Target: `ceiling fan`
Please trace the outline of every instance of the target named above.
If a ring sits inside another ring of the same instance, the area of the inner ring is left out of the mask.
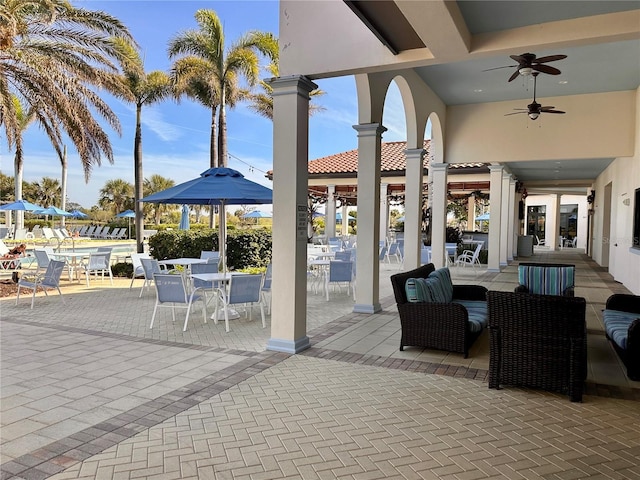
[[[567,112],[556,110],[554,106],[543,106],[536,101],[536,91],[537,77],[540,73],[536,71],[531,74],[534,78],[534,93],[533,102],[528,105],[526,109],[514,109],[519,111],[511,113],[505,114],[505,116],[523,113],[527,114],[531,120],[536,120],[541,113],[565,114]]]
[[[535,72],[539,72],[554,75],[562,74],[560,70],[554,67],[544,64],[550,62],[564,59],[568,56],[560,54],[558,55],[553,55],[537,58],[535,54],[529,53],[525,53],[520,55],[510,55],[510,58],[519,63],[517,64],[515,72],[510,77],[508,81],[511,82],[520,75],[527,76]],[[509,66],[499,67],[486,70],[487,71],[505,68],[512,68],[513,64]]]

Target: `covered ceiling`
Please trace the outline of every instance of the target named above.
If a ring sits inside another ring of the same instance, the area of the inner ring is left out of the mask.
[[[507,81],[518,65],[508,56],[533,53],[538,57],[560,54],[567,55],[565,59],[546,63],[562,71],[559,75],[539,74],[537,81],[537,98],[631,90],[637,89],[640,83],[640,0],[616,1],[488,1],[477,0],[448,2],[422,0],[408,1],[345,1],[388,49],[403,53],[402,48],[430,48],[434,58],[414,70],[448,106],[522,99],[522,107],[526,108],[533,98],[532,76],[519,76],[512,82]],[[549,168],[549,161],[510,163],[505,164],[521,181],[538,185],[542,188],[562,185],[582,191],[612,162],[612,158],[555,162],[554,168]],[[438,17],[447,21],[430,22],[426,20]],[[557,99],[556,109],[562,109],[561,100]],[[574,30],[582,33],[573,36]]]

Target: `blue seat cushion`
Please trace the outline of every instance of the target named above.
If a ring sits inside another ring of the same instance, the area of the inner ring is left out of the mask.
[[[606,334],[623,350],[627,348],[628,330],[633,321],[640,317],[638,314],[634,313],[605,309],[603,313],[603,318]]]
[[[462,300],[454,300],[453,303],[459,304],[467,308],[470,327],[471,332],[480,332],[488,324],[488,316],[487,301]]]

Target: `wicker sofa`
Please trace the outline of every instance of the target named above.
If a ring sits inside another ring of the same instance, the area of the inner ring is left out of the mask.
[[[571,401],[581,401],[587,372],[586,316],[586,302],[584,298],[549,295],[537,295],[523,293],[488,291],[488,303],[490,345],[489,388],[499,388],[500,384],[537,388],[569,394]]]
[[[565,264],[535,263],[520,263],[518,266],[518,277],[519,285],[515,288],[515,292],[549,295],[553,295],[574,296],[575,280],[575,265]]]
[[[625,294],[614,294],[608,298],[603,315],[603,319],[606,334],[614,348],[627,368],[627,375],[631,380],[640,381],[640,296]]]
[[[453,352],[462,353],[467,357],[470,347],[482,332],[482,326],[487,322],[486,311],[486,288],[482,286],[470,285],[452,285],[453,293],[451,302],[441,302],[424,301],[420,302],[409,301],[406,289],[408,279],[427,279],[430,275],[437,276],[438,272],[431,263],[412,270],[393,275],[391,279],[401,323],[401,330],[400,351],[406,346],[413,346],[437,349]],[[474,310],[472,317],[470,321],[470,310]],[[442,273],[446,269],[439,269]]]

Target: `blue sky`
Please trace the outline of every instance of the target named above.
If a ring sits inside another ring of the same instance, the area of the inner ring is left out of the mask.
[[[74,5],[93,10],[102,10],[117,17],[127,25],[142,49],[146,70],[169,70],[171,63],[166,54],[168,41],[182,31],[197,28],[193,13],[200,8],[213,9],[223,21],[227,46],[249,30],[271,31],[278,36],[278,2],[274,0],[252,1],[100,0],[73,0]],[[179,104],[171,100],[152,106],[143,106],[143,169],[145,178],[155,173],[170,178],[179,183],[196,177],[209,166],[209,110],[184,98]],[[326,94],[316,102],[326,109],[310,119],[309,159],[313,159],[357,148],[356,132],[352,127],[357,121],[357,104],[355,85],[353,77],[317,81]],[[92,171],[90,180],[86,184],[79,158],[70,143],[68,147],[68,199],[88,208],[97,203],[99,192],[107,180],[121,178],[133,183],[133,139],[135,124],[134,106],[109,98],[109,104],[118,116],[122,125],[122,137],[108,130],[114,150],[114,163],[104,162]],[[264,172],[272,168],[272,123],[249,110],[246,106],[240,105],[228,112],[228,147],[230,155],[229,166],[243,173],[247,178],[271,187],[271,182],[264,178]],[[48,141],[34,123],[24,136],[24,180],[34,181],[46,176],[60,179],[60,164]],[[385,141],[404,140],[404,118],[396,87],[389,91],[383,124],[389,129],[384,136]],[[4,156],[2,172],[13,176],[13,151]]]

